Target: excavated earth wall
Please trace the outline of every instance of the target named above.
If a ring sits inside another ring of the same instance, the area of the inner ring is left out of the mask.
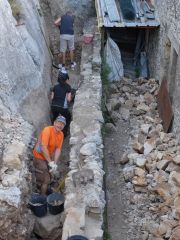
[[[33,226],[33,222],[30,213],[27,209],[27,196],[30,188],[31,178],[27,167],[28,145],[35,129],[42,124],[48,121],[49,111],[49,103],[47,93],[51,83],[50,78],[50,71],[51,61],[45,41],[45,32],[43,19],[40,14],[40,9],[38,0],[28,1],[22,0],[17,2],[20,12],[21,17],[20,22],[16,21],[12,14],[15,14],[15,8],[11,8],[7,0],[0,1],[0,54],[1,58],[0,63],[0,147],[0,238],[5,240],[18,239],[25,239],[31,231]]]

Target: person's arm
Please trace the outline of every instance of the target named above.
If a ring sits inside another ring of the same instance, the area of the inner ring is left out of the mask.
[[[59,18],[57,18],[54,22],[55,27],[56,26],[60,26],[61,20],[60,16]]]
[[[47,148],[47,146],[43,145],[41,145],[41,150],[43,155],[48,162],[51,162],[52,161],[50,157],[49,152]]]
[[[51,95],[51,100],[53,100],[54,96],[54,92],[52,90]]]
[[[57,163],[59,161],[61,153],[61,149],[57,148],[55,151],[54,156],[54,162]]]
[[[66,94],[66,98],[68,102],[71,102],[72,98],[71,92]]]

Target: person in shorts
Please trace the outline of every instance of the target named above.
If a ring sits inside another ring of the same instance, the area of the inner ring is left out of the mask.
[[[60,67],[63,69],[65,69],[66,61],[66,54],[67,48],[70,52],[71,67],[73,70],[76,64],[74,61],[74,48],[75,50],[74,43],[74,17],[73,17],[71,12],[69,10],[66,14],[61,17],[57,18],[54,22],[55,25],[59,27],[60,31],[60,52],[62,55],[62,64],[59,64],[59,68]]]
[[[34,159],[33,162],[35,168],[36,182],[37,184],[40,188],[41,194],[46,194],[47,192],[49,182],[50,184],[51,176],[51,172],[52,172],[57,169],[57,163],[59,160],[61,153],[62,146],[64,138],[64,135],[62,131],[66,124],[66,118],[62,116],[58,116],[54,122],[53,126],[48,126],[43,129],[33,150]]]

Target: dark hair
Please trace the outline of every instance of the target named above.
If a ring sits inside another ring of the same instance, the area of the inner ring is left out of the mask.
[[[65,83],[67,79],[68,81],[69,79],[69,75],[66,73],[59,72],[58,78],[58,82],[61,83]]]
[[[66,13],[66,15],[72,15],[72,11],[68,10]]]

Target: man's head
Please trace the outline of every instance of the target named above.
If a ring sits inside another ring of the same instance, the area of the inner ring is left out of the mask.
[[[68,79],[69,81],[69,76],[67,72],[59,71],[58,80],[59,83],[65,83]]]
[[[66,15],[68,15],[72,16],[72,13],[69,9],[66,13]]]
[[[63,130],[66,124],[66,118],[61,115],[59,115],[54,122],[54,126],[56,131],[59,132]]]

